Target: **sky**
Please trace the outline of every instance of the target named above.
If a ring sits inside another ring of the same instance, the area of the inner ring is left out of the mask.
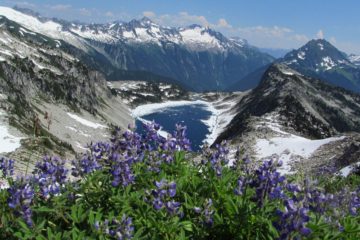
[[[360,54],[360,4],[359,0],[336,1],[332,0],[208,0],[104,0],[0,0],[0,6],[12,6],[16,5],[34,10],[47,17],[55,17],[70,20],[76,20],[84,22],[99,23],[110,22],[118,20],[123,21],[128,21],[146,16],[158,24],[177,27],[198,24],[209,27],[221,32],[227,36],[236,36],[246,39],[249,43],[258,47],[287,49],[298,48],[310,40],[316,38],[325,38],[341,50],[350,53]]]

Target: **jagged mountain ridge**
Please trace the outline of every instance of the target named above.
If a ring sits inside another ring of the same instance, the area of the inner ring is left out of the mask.
[[[321,80],[305,76],[283,64],[272,64],[264,74],[259,86],[248,92],[231,110],[234,116],[228,125],[216,140],[214,144],[227,140],[233,150],[240,149],[244,156],[259,161],[266,159],[272,159],[281,160],[284,164],[279,170],[284,173],[301,172],[318,174],[319,170],[329,167],[340,170],[342,166],[347,166],[355,161],[348,158],[349,153],[354,152],[353,145],[358,143],[360,128],[360,95],[339,87],[333,86]]]
[[[220,33],[206,27],[195,25],[184,28],[175,28],[159,26],[148,19],[134,20],[127,23],[115,22],[107,24],[83,24],[67,22],[62,20],[53,20],[38,18],[35,13],[30,15],[8,8],[0,7],[0,14],[16,22],[33,31],[64,42],[76,48],[69,50],[86,63],[92,62],[91,66],[104,73],[109,79],[118,80],[121,76],[121,70],[149,72],[177,80],[187,87],[198,91],[207,90],[219,90],[224,89],[259,67],[272,62],[274,58],[258,50],[240,39],[228,39]],[[65,48],[64,44],[59,47]]]
[[[254,89],[238,103],[236,107],[237,114],[230,123],[228,127],[219,137],[217,141],[234,138],[247,131],[248,120],[253,116],[260,117],[270,113],[275,113],[280,116],[282,126],[290,129],[300,135],[313,139],[323,138],[332,136],[338,133],[354,131],[360,132],[360,96],[350,92],[342,88],[332,86],[327,84],[322,81],[307,77],[281,64],[275,64],[268,69],[263,76],[259,86]]]
[[[336,86],[340,86],[356,92],[360,92],[360,68],[355,64],[356,58],[347,55],[339,50],[326,40],[322,39],[316,39],[308,42],[308,43],[296,50],[291,51],[277,62],[283,63],[300,72],[307,75],[324,80]]]

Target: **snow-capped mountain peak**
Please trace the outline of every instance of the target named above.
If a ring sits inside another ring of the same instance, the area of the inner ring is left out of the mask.
[[[289,53],[285,55],[284,59],[286,64],[290,66],[302,65],[308,67],[314,68],[317,72],[320,71],[327,71],[339,66],[351,64],[344,53],[341,52],[337,49],[329,42],[323,39],[315,39],[317,40],[312,40],[303,46],[296,50],[294,50]]]
[[[167,43],[180,44],[194,51],[212,50],[221,51],[226,51],[232,48],[242,48],[246,43],[246,41],[229,39],[224,36],[220,33],[213,30],[207,26],[203,26],[196,24],[180,28],[160,26],[147,17],[138,20],[136,19],[129,22],[115,22],[103,24],[87,24],[72,22],[68,22],[63,20],[42,18],[39,14],[23,9],[14,9],[6,7],[0,7],[0,15],[5,17],[22,25],[31,30],[53,38],[61,39],[84,50],[88,49],[85,41],[90,40],[105,43],[127,42],[142,43],[154,43],[160,46]]]
[[[136,71],[147,71],[154,74],[171,78],[169,81],[179,81],[190,89],[202,90],[223,89],[236,80],[243,77],[252,71],[271,62],[273,58],[240,40],[230,39],[218,32],[206,26],[194,25],[183,28],[162,26],[146,18],[124,22],[117,21],[103,24],[74,22],[52,18],[45,18],[31,12],[21,11],[5,7],[0,7],[0,15],[9,20],[9,24],[15,25],[15,35],[29,34],[24,31],[37,34],[39,38],[48,38],[52,45],[62,51],[74,53],[81,60],[85,61],[112,79],[123,78],[123,72],[130,69]]]
[[[359,79],[360,67],[359,69],[360,62],[360,58],[354,55],[349,56],[343,52],[339,50],[329,42],[323,39],[318,39],[310,41],[303,46],[286,54],[283,58],[278,60],[278,62],[283,63],[295,69],[301,73],[310,76],[321,79],[335,85],[343,87],[352,91],[359,92],[360,90],[360,83]]]

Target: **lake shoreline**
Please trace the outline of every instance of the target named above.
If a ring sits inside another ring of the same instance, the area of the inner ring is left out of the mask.
[[[203,144],[206,143],[211,145],[216,139],[221,132],[217,131],[219,128],[219,115],[222,111],[216,109],[212,102],[201,100],[188,101],[186,100],[181,100],[179,101],[169,101],[161,103],[154,103],[141,105],[131,110],[131,115],[136,119],[142,120],[141,119],[142,116],[147,115],[158,112],[162,110],[174,107],[194,105],[203,105],[206,111],[210,112],[211,116],[207,119],[200,119],[200,121],[206,125],[208,129],[209,133],[205,137],[203,140]]]

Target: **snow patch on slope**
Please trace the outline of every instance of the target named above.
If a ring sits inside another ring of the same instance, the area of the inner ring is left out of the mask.
[[[335,65],[336,67],[336,63],[328,56],[323,58],[321,63],[319,64],[324,68],[326,69],[324,70],[329,70],[333,68]]]
[[[333,137],[324,139],[314,140],[309,139],[286,132],[280,129],[281,125],[276,121],[276,115],[272,114],[264,117],[264,122],[260,123],[266,126],[275,132],[276,136],[268,139],[260,138],[256,140],[255,150],[256,152],[256,157],[259,159],[271,159],[273,158],[281,160],[283,164],[279,171],[285,174],[289,174],[293,173],[291,170],[291,164],[297,160],[304,158],[308,158],[317,150],[322,146],[331,142],[341,140],[346,137]]]
[[[11,152],[15,150],[19,147],[21,146],[20,140],[22,139],[21,137],[17,137],[10,133],[10,127],[8,123],[7,122],[7,114],[1,110],[0,111],[0,153],[6,153]]]
[[[300,51],[297,56],[299,59],[304,60],[305,60],[305,55],[306,55],[304,51]]]
[[[4,16],[9,19],[20,24],[30,30],[34,32],[39,33],[52,38],[56,39],[60,39],[70,43],[75,46],[81,49],[86,50],[86,48],[81,40],[69,32],[62,30],[62,26],[60,24],[50,20],[48,21],[42,22],[35,17],[22,13],[11,8],[5,7],[0,7],[0,15]]]
[[[360,166],[360,162],[359,162],[352,164],[343,168],[339,170],[339,175],[343,177],[346,177],[351,174],[351,172],[355,169]]]
[[[212,36],[202,28],[200,27],[195,27],[197,28],[189,29],[183,29],[180,33],[181,36],[184,43],[189,44],[206,44],[206,45],[218,48],[222,48],[221,44],[220,44],[219,40]]]
[[[68,112],[67,115],[76,121],[88,127],[95,128],[95,129],[100,128],[107,128],[107,127],[101,124],[89,121],[89,120],[82,118],[74,114]]]

